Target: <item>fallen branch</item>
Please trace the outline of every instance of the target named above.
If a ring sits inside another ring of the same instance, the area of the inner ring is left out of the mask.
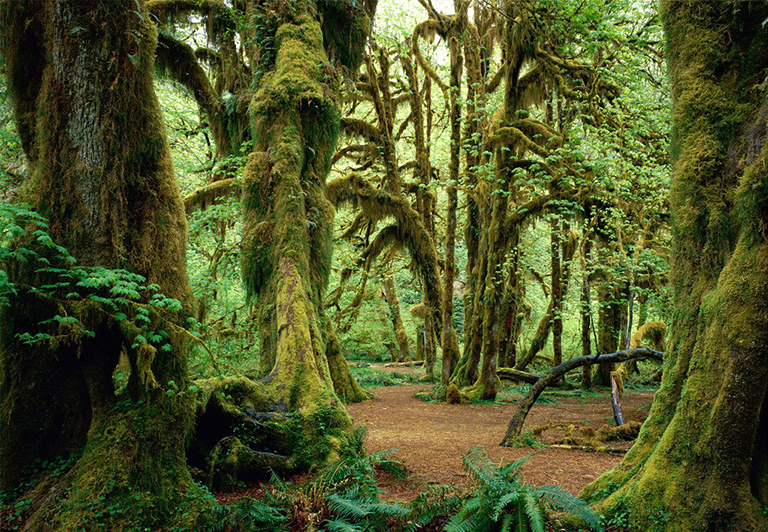
[[[424,364],[424,360],[413,360],[415,361],[410,361],[391,363],[384,364],[384,367],[406,367],[419,366]]]
[[[553,449],[558,449],[578,451],[587,452],[595,452],[615,454],[626,454],[627,451],[624,449],[616,449],[608,447],[598,448],[586,445],[584,446],[575,445],[559,444],[553,444],[546,447]]]
[[[511,446],[521,433],[526,416],[541,393],[550,385],[556,382],[568,372],[585,365],[624,362],[630,360],[648,358],[663,361],[663,352],[647,348],[637,348],[606,354],[594,356],[584,356],[573,358],[557,366],[546,373],[533,385],[531,389],[521,402],[518,410],[512,418],[503,439],[500,443],[501,446]]]
[[[542,375],[531,373],[508,367],[502,367],[497,369],[497,376],[501,379],[520,381],[535,385],[542,376]]]

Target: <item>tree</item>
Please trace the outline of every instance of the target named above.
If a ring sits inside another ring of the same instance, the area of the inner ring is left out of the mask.
[[[65,475],[50,477],[36,488],[28,527],[32,530],[71,530],[89,528],[96,517],[109,530],[141,526],[160,528],[184,508],[185,491],[193,488],[185,459],[186,437],[193,421],[189,395],[173,391],[187,389],[186,351],[178,321],[190,311],[193,299],[185,267],[186,223],[151,74],[157,35],[143,2],[121,1],[32,0],[2,2],[3,53],[8,83],[12,89],[16,121],[31,170],[20,197],[49,220],[49,237],[67,248],[81,270],[73,272],[61,252],[46,255],[51,268],[39,271],[40,262],[5,264],[15,288],[3,313],[0,341],[0,491],[14,488],[33,464],[73,455],[73,463]],[[128,315],[114,311],[116,292],[105,291],[109,284],[88,283],[88,274],[117,268],[135,292],[121,294]],[[137,274],[186,308],[179,316],[164,315],[150,304],[151,289],[139,294]],[[144,317],[164,338],[150,340],[136,324],[138,314]],[[129,375],[126,386],[115,387],[112,374],[121,366]],[[35,241],[23,238],[16,245],[36,249]],[[22,340],[42,333],[33,345]],[[68,277],[80,281],[78,288],[66,283]],[[119,505],[121,512],[106,512],[110,505]]]
[[[735,2],[690,2],[666,0],[662,4],[673,98],[673,139],[674,177],[671,195],[675,242],[671,276],[674,290],[674,316],[662,383],[636,443],[618,467],[599,478],[584,493],[593,499],[605,498],[599,505],[608,513],[627,509],[633,525],[644,528],[655,522],[657,530],[766,530],[768,519],[763,510],[768,501],[768,310],[764,294],[768,286],[768,221],[765,125],[766,102],[765,75],[768,33],[762,23],[768,16],[766,4]]]
[[[342,67],[354,71],[359,66],[376,2],[339,4],[332,2],[264,2],[278,20],[274,34],[275,54],[250,105],[254,148],[244,172],[243,182],[244,198],[243,273],[249,295],[257,299],[260,336],[260,373],[276,407],[302,413],[308,420],[319,412],[332,418],[330,426],[349,436],[351,432],[351,419],[338,399],[358,400],[368,397],[351,376],[334,338],[335,334],[325,318],[322,300],[331,266],[333,207],[326,195],[326,177],[329,171],[339,128],[340,115],[339,106],[340,74]],[[334,446],[339,447],[338,435],[317,434],[335,440]],[[322,427],[309,424],[309,431],[324,431]]]

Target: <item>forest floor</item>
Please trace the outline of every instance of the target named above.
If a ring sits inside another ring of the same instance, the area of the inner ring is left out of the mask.
[[[387,449],[398,448],[396,455],[404,462],[409,472],[406,480],[396,480],[385,474],[380,475],[379,484],[384,499],[410,501],[429,484],[471,485],[463,468],[461,455],[474,445],[484,445],[492,461],[508,463],[534,453],[523,469],[524,480],[537,485],[548,484],[562,485],[576,495],[590,482],[619,463],[624,453],[631,445],[630,441],[609,442],[607,452],[585,451],[554,447],[569,436],[577,436],[583,429],[588,432],[613,424],[609,394],[577,391],[549,392],[533,407],[526,420],[524,432],[538,426],[553,426],[535,438],[547,448],[503,448],[498,445],[517,406],[516,401],[521,395],[513,390],[501,393],[501,402],[454,405],[427,402],[414,396],[417,392],[430,390],[427,385],[405,385],[379,388],[373,391],[375,399],[363,403],[347,405],[357,424],[368,428],[366,449],[369,453]],[[627,421],[642,421],[648,413],[654,391],[627,390],[622,399],[623,414]]]
[[[475,445],[483,445],[492,461],[505,464],[533,454],[523,467],[523,480],[537,485],[560,484],[576,496],[590,482],[619,463],[633,441],[610,441],[599,451],[576,450],[558,446],[570,437],[577,438],[596,432],[603,426],[613,427],[609,390],[549,390],[544,392],[527,416],[523,434],[540,426],[548,428],[526,441],[535,445],[518,448],[505,448],[498,445],[527,387],[503,386],[495,403],[483,402],[458,405],[428,401],[413,395],[430,390],[431,385],[419,384],[389,385],[418,379],[424,371],[417,367],[392,367],[364,364],[364,368],[381,387],[370,390],[376,396],[372,400],[347,406],[356,424],[367,428],[366,452],[397,449],[394,456],[404,462],[409,474],[404,480],[398,480],[385,473],[377,472],[378,487],[382,490],[382,499],[410,502],[430,485],[449,485],[468,488],[472,484],[463,467],[462,455]],[[620,402],[626,422],[645,420],[654,396],[653,391],[627,389]],[[232,502],[246,496],[261,498],[268,485],[249,483],[233,492],[217,494],[220,503]],[[287,479],[300,485],[311,481],[313,475],[304,474]]]

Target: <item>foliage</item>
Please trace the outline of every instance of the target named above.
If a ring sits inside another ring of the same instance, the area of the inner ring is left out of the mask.
[[[25,204],[0,204],[0,262],[4,266],[0,271],[0,305],[8,305],[10,297],[22,290],[31,296],[56,301],[61,312],[39,322],[42,330],[34,335],[26,331],[18,336],[24,343],[74,341],[95,335],[81,319],[82,314],[77,312],[81,305],[91,303],[120,323],[130,338],[132,348],[136,349],[143,345],[150,345],[162,351],[171,351],[167,327],[176,327],[165,319],[163,328],[156,323],[160,312],[179,313],[182,309],[182,303],[159,292],[159,286],[147,283],[143,276],[121,269],[110,269],[98,266],[90,267],[80,266],[65,248],[55,243],[47,232],[47,221]],[[31,267],[39,282],[37,286],[18,286],[8,280],[7,269],[15,267],[13,263]]]
[[[406,473],[402,463],[393,458],[394,451],[390,450],[363,456],[352,453],[324,468],[312,482],[303,486],[296,486],[273,475],[271,482],[273,487],[268,490],[264,500],[246,499],[230,505],[219,506],[214,511],[217,523],[209,530],[268,531],[303,531],[309,528],[328,532],[339,531],[391,531],[397,523],[402,523],[409,514],[409,509],[399,504],[379,501],[379,491],[374,474],[375,469],[386,472],[397,478],[403,478]],[[361,431],[356,435],[361,445],[364,435]]]
[[[538,487],[522,482],[520,469],[529,456],[505,466],[494,464],[488,457],[483,446],[471,448],[463,457],[464,467],[476,485],[476,492],[463,505],[461,509],[449,522],[445,529],[448,532],[492,531],[545,532],[545,511],[549,507],[577,517],[593,530],[602,530],[599,516],[582,501],[572,495],[562,487],[547,485]]]

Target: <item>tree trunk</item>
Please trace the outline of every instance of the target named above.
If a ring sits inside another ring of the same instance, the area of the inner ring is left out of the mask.
[[[441,337],[442,362],[441,383],[447,386],[455,368],[458,363],[460,355],[453,326],[453,299],[454,285],[456,228],[457,224],[456,214],[458,202],[457,186],[460,172],[461,121],[461,106],[460,101],[463,70],[463,59],[458,39],[452,36],[449,43],[451,58],[450,88],[451,126],[450,171],[449,182],[446,188],[448,200],[446,216],[445,249],[443,288],[442,339]]]
[[[552,335],[553,357],[553,367],[562,363],[562,337],[563,327],[562,318],[564,289],[563,288],[563,272],[561,258],[564,258],[561,253],[561,231],[559,227],[559,221],[553,221],[551,235],[551,264],[552,312]]]
[[[21,197],[49,220],[49,234],[84,266],[124,269],[142,275],[168,297],[179,299],[190,313],[192,297],[185,266],[186,222],[166,140],[163,121],[153,87],[152,68],[157,33],[142,2],[85,2],[70,0],[5,2],[1,7],[9,86],[26,94],[15,100],[21,129],[33,143],[27,145],[31,176]],[[119,319],[108,306],[85,299],[60,303],[21,289],[4,309],[0,342],[0,491],[13,488],[36,460],[44,461],[71,454],[78,456],[68,473],[38,487],[26,525],[28,530],[171,528],[188,508],[184,494],[194,489],[185,462],[185,448],[193,414],[188,394],[174,392],[187,389],[186,350],[173,319],[168,324],[170,339],[161,350],[140,339],[129,318]],[[53,330],[39,322],[62,313],[62,305],[94,334],[76,328]],[[9,278],[20,285],[33,285],[40,278],[33,268],[9,265]],[[42,332],[64,335],[65,340],[24,344],[18,334]],[[120,363],[130,375],[126,386],[117,389],[111,377]],[[40,90],[27,92],[26,84]]]
[[[393,277],[389,276],[385,281],[383,288],[384,295],[390,311],[390,318],[392,322],[398,346],[397,353],[397,361],[401,362],[410,360],[411,358],[407,335],[403,325],[400,309],[400,304],[397,295]]]
[[[369,28],[368,15],[361,6],[348,6],[356,25],[343,18],[323,21],[339,27],[321,28],[321,15],[314,1],[302,0],[293,3],[277,26],[275,36],[275,63],[262,80],[261,88],[254,96],[250,106],[254,147],[243,175],[244,207],[243,249],[243,272],[249,296],[258,298],[261,347],[259,364],[263,379],[275,408],[302,415],[302,429],[313,448],[300,450],[312,460],[322,462],[337,454],[352,436],[352,421],[334,390],[355,390],[349,371],[332,371],[328,355],[341,356],[333,350],[329,351],[330,337],[324,326],[322,298],[330,271],[334,209],[326,196],[326,182],[339,128],[339,78],[337,73],[323,70],[330,62],[324,45],[324,31],[329,31],[325,44],[340,35],[350,40],[346,48],[358,51],[344,66],[356,69],[362,59],[361,50],[366,34],[359,35],[360,28]]]
[[[674,177],[671,196],[675,241],[672,269],[675,315],[662,383],[636,443],[619,466],[587,487],[584,494],[593,499],[610,494],[600,505],[609,515],[620,504],[638,529],[755,531],[768,529],[768,519],[763,510],[768,501],[768,471],[766,467],[766,389],[768,385],[768,304],[765,295],[768,288],[768,267],[766,167],[765,117],[768,111],[765,89],[756,87],[764,78],[768,32],[761,24],[768,16],[768,5],[733,2],[683,2],[663,1],[662,14],[667,36],[673,100],[674,145]],[[662,510],[667,518],[660,525],[656,519]]]
[[[598,289],[598,323],[597,327],[598,335],[598,353],[609,353],[614,352],[618,349],[619,335],[621,328],[621,309],[618,299],[618,294],[614,287],[611,279],[603,279]],[[615,369],[615,364],[603,364],[597,369],[596,384],[603,386],[611,386],[611,374]]]

